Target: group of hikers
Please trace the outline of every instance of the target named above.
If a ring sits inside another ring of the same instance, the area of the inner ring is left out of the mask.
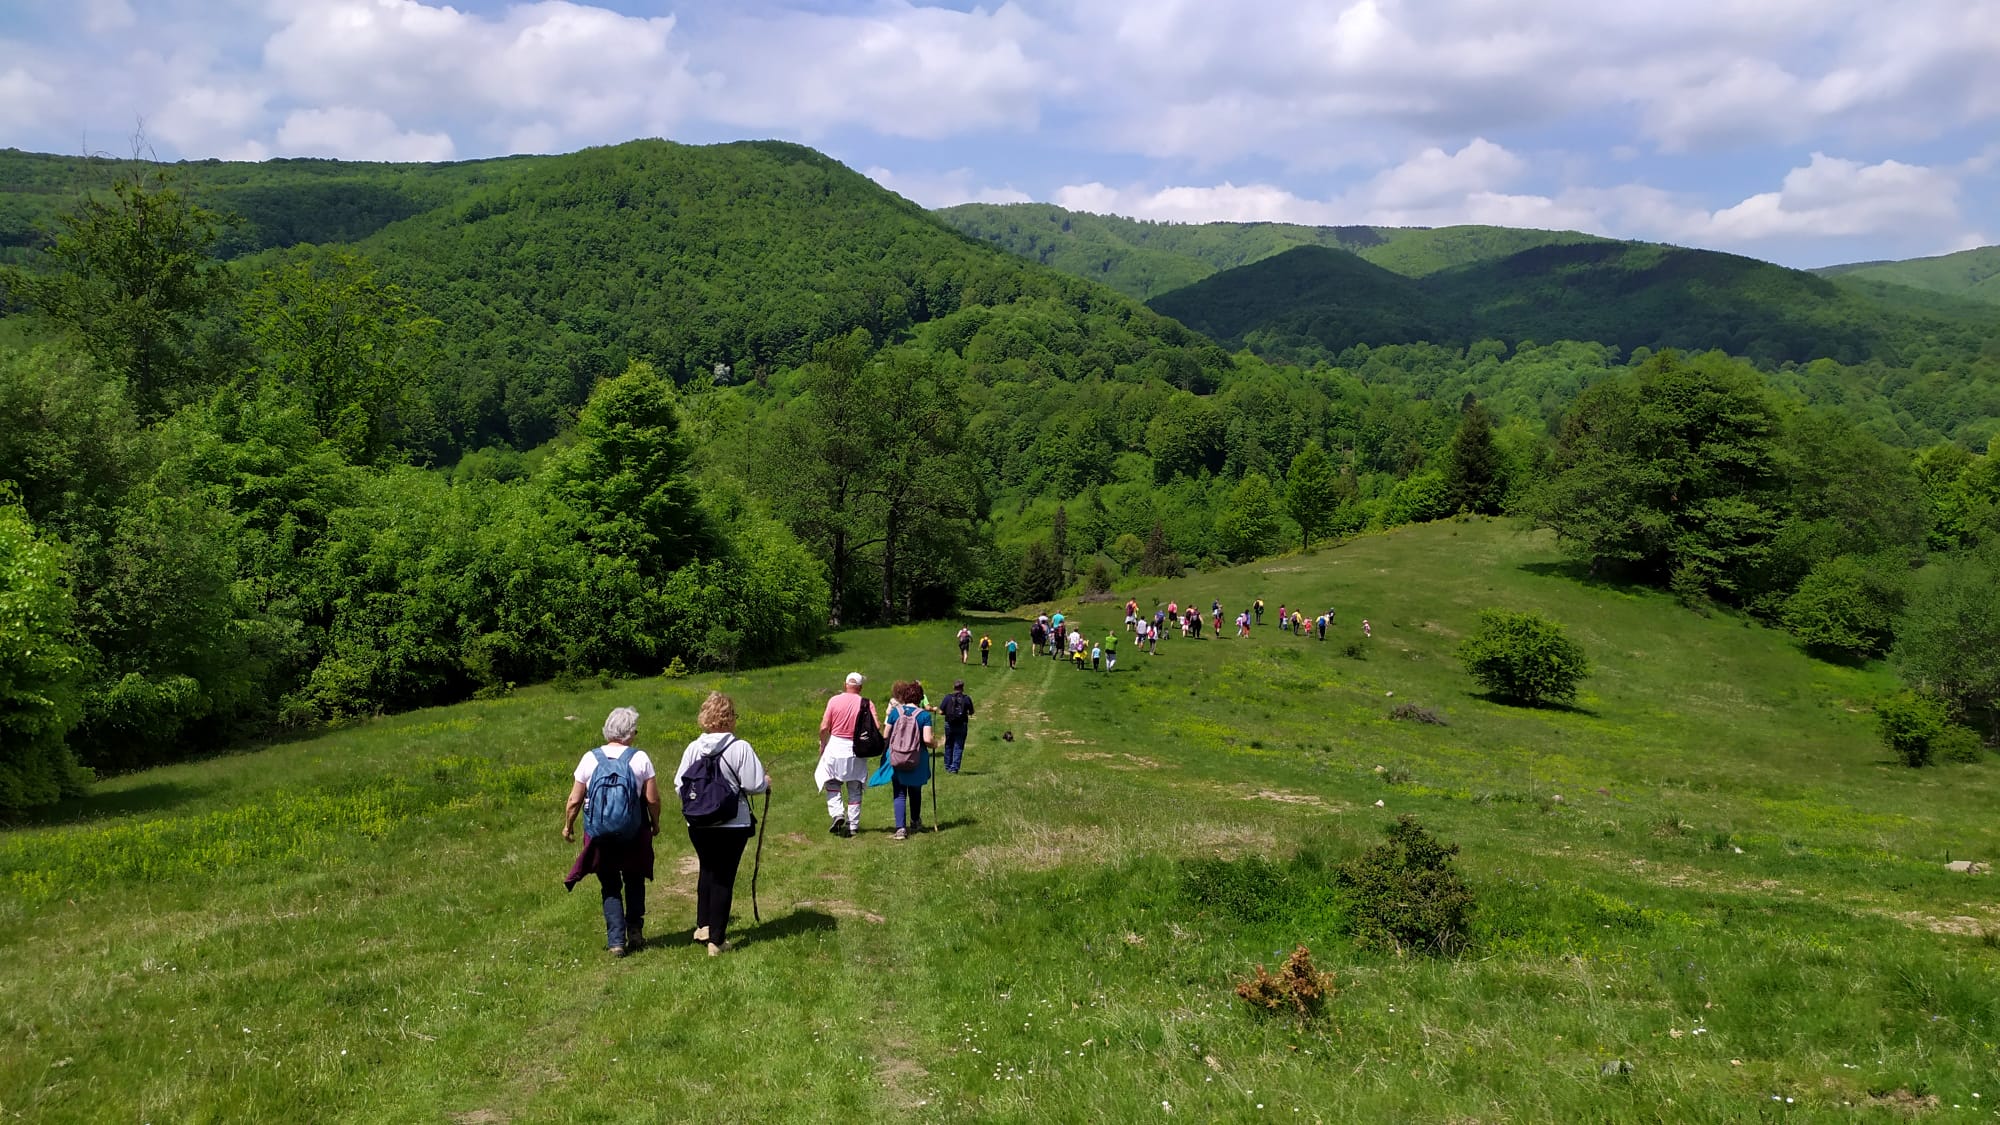
[[[592,874],[599,880],[608,951],[619,958],[645,944],[646,882],[654,878],[654,839],[662,828],[662,801],[655,767],[648,753],[633,747],[640,715],[630,707],[613,709],[603,725],[604,744],[585,753],[576,765],[563,819],[562,838],[572,841],[580,812],[584,822],[584,843],[564,881],[568,889]],[[895,841],[924,828],[922,790],[931,785],[933,817],[937,809],[932,758],[939,726],[920,681],[897,681],[882,717],[862,694],[866,676],[849,672],[843,690],[829,698],[821,719],[815,782],[827,800],[831,834],[847,839],[860,835],[862,796],[867,787],[891,786]],[[735,735],[737,716],[732,699],[712,691],[697,714],[702,733],[686,746],[672,780],[698,864],[694,939],[716,957],[730,949],[728,930],[739,863],[757,828],[750,797],[764,793],[767,808],[771,781],[752,746]],[[959,679],[937,710],[943,725],[942,773],[960,773],[974,703]]]
[[[932,756],[942,737],[942,773],[959,774],[975,705],[960,678],[934,711],[919,680],[897,681],[881,714],[863,692],[867,677],[851,671],[841,691],[828,698],[820,721],[815,783],[826,801],[830,835],[850,840],[861,833],[862,798],[869,787],[890,787],[895,841],[924,830],[924,789],[931,788],[933,827],[938,813]],[[562,837],[571,841],[580,812],[584,820],[584,844],[564,881],[567,888],[594,874],[600,883],[608,951],[621,957],[645,944],[646,883],[654,872],[653,838],[661,831],[662,803],[654,762],[634,745],[640,715],[630,707],[613,709],[603,725],[604,743],[578,760],[564,814]],[[759,824],[750,797],[763,793],[767,807],[772,783],[752,745],[736,736],[737,714],[730,696],[711,691],[698,712],[699,735],[686,746],[671,780],[698,865],[694,938],[714,957],[729,950],[728,929],[738,868]],[[1115,670],[1121,636],[1115,628],[1094,641],[1075,619],[1059,611],[1039,615],[1028,631],[1032,651],[1086,670]],[[1156,655],[1165,629],[1177,626],[1184,638],[1202,638],[1205,624],[1200,607],[1171,601],[1145,616],[1135,600],[1126,601],[1124,623],[1139,650]],[[1280,631],[1324,641],[1336,618],[1333,608],[1311,617],[1281,604],[1276,615]],[[1239,638],[1264,622],[1266,606],[1261,598],[1232,618]],[[1218,639],[1224,636],[1224,610],[1218,599],[1209,606],[1207,626]],[[956,638],[962,665],[968,663],[974,640],[970,627],[961,627]],[[1011,636],[1004,645],[1009,669],[1017,668],[1020,646]],[[977,639],[981,666],[988,666],[993,639],[985,635]],[[1362,619],[1361,634],[1372,637],[1372,624]]]

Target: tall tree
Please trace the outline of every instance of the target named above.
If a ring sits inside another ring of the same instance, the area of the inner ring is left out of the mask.
[[[294,389],[302,397],[319,432],[356,462],[367,463],[382,455],[406,420],[413,387],[429,380],[432,343],[439,321],[422,315],[398,285],[382,283],[364,260],[344,252],[305,255],[265,274],[245,298],[246,319],[263,373]]]
[[[23,509],[11,503],[0,505],[0,813],[12,813],[80,792],[88,775],[77,767],[63,739],[79,714],[78,682],[81,662],[71,648],[71,602],[60,571],[60,549],[53,541],[39,537]]]
[[[1050,548],[1056,559],[1064,584],[1068,581],[1069,567],[1068,519],[1065,505],[1058,505],[1052,524],[1050,539]]]
[[[1317,534],[1326,528],[1340,505],[1340,489],[1334,464],[1317,441],[1309,443],[1293,460],[1287,474],[1284,501],[1287,512],[1301,528],[1301,548],[1309,551]]]
[[[1030,543],[1023,558],[1018,581],[1019,600],[1024,603],[1046,602],[1054,598],[1062,586],[1062,579],[1052,551],[1045,540],[1038,539]]]
[[[1465,408],[1446,454],[1445,474],[1449,510],[1492,514],[1498,512],[1506,484],[1504,458],[1494,442],[1491,413],[1483,403],[1472,399]]]
[[[127,379],[135,403],[148,414],[165,413],[182,399],[191,385],[214,373],[206,372],[202,324],[228,292],[229,274],[211,254],[227,219],[194,204],[180,191],[170,171],[155,169],[116,181],[106,198],[88,198],[56,220],[56,232],[45,253],[54,268],[45,274],[11,274],[8,283],[75,338],[101,366]]]
[[[1259,472],[1251,472],[1234,488],[1216,524],[1216,533],[1225,553],[1234,561],[1244,561],[1266,553],[1277,543],[1281,529],[1277,497],[1269,479]]]
[[[863,377],[873,345],[865,331],[858,329],[814,346],[812,361],[799,370],[797,398],[760,435],[769,443],[757,463],[757,483],[796,534],[826,563],[829,586],[829,626],[840,627],[847,610],[859,552],[868,539],[861,506],[882,429]]]

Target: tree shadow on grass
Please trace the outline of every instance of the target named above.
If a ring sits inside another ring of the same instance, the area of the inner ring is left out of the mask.
[[[1571,714],[1594,718],[1601,717],[1599,712],[1575,704],[1547,701],[1535,704],[1526,704],[1491,693],[1468,693],[1470,697],[1497,706],[1520,712],[1542,712]]]
[[[107,818],[163,811],[197,798],[206,791],[205,787],[176,782],[161,781],[109,791],[94,788],[85,796],[22,812],[0,824],[11,828],[50,827]]]
[[[794,910],[769,921],[736,927],[731,936],[739,935],[743,942],[772,942],[805,935],[832,932],[838,928],[838,919],[831,914],[816,909]]]

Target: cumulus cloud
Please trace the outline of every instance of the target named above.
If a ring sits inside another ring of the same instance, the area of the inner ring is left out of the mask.
[[[864,174],[882,186],[926,208],[940,208],[969,202],[1005,204],[1031,202],[1031,196],[1010,186],[977,185],[974,171],[966,167],[940,173],[899,173],[880,166],[867,168]]]
[[[342,107],[323,109],[299,110],[291,113],[277,133],[277,144],[283,152],[348,159],[399,161],[444,161],[454,158],[455,146],[449,135],[403,130],[386,114],[379,111]]]

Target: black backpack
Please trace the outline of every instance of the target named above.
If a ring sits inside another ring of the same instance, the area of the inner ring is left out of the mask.
[[[736,815],[741,796],[740,787],[723,767],[721,760],[723,753],[736,739],[732,736],[711,752],[698,756],[682,775],[679,791],[684,819],[691,826],[702,827],[724,823]]]
[[[953,692],[945,697],[941,705],[942,715],[948,723],[956,725],[965,723],[969,718],[972,710],[970,697],[961,692]]]
[[[863,699],[856,717],[853,739],[853,752],[856,757],[865,758],[879,757],[886,752],[886,740],[875,717],[871,701]]]

